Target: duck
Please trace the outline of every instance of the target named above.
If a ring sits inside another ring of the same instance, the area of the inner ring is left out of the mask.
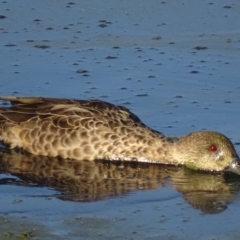
[[[181,165],[196,170],[211,172],[233,172],[240,175],[240,163],[239,158],[232,142],[224,135],[218,132],[206,130],[196,131],[177,139],[173,138],[167,137],[162,133],[147,126],[133,113],[125,107],[116,105],[100,100],[84,100],[41,97],[28,97],[8,96],[0,98],[4,103],[0,108],[0,141],[11,149],[18,148],[35,155],[39,155],[81,161],[86,160],[91,161],[98,160],[121,161],[132,161],[171,165]]]

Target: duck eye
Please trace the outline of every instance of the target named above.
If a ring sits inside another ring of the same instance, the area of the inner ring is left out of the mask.
[[[214,152],[217,151],[217,146],[214,144],[210,145],[210,149],[209,147],[210,151]]]

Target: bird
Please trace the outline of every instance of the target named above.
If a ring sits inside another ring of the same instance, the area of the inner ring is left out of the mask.
[[[206,130],[196,131],[179,138],[179,139],[167,137],[162,133],[147,126],[133,113],[125,107],[116,105],[100,100],[82,100],[44,97],[27,97],[9,96],[0,98],[4,103],[0,108],[0,142],[12,149],[17,148],[31,153],[32,154],[81,161],[86,160],[91,161],[98,160],[121,161],[132,161],[153,163],[171,165],[182,165],[195,170],[199,170],[211,172],[224,172],[229,171],[240,175],[240,161],[232,142],[224,135],[218,132]],[[7,102],[11,102],[10,106]]]

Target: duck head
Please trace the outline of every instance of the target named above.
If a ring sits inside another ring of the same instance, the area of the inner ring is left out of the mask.
[[[207,131],[201,131],[197,132],[194,132],[186,136],[181,138],[175,143],[174,154],[175,158],[179,160],[181,164],[185,165],[189,168],[197,170],[202,170],[206,171],[217,172],[230,171],[240,175],[240,163],[239,158],[233,145],[229,139],[225,136],[217,132]]]

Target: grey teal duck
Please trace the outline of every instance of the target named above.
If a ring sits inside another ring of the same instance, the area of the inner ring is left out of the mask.
[[[36,155],[40,155],[52,157],[60,157],[65,159],[86,160],[96,160],[100,159],[130,161],[149,162],[154,163],[176,165],[184,165],[192,169],[221,172],[228,170],[240,174],[239,158],[230,140],[225,136],[220,133],[211,131],[201,131],[191,133],[174,141],[161,133],[146,126],[139,118],[124,107],[97,100],[80,100],[62,99],[39,97],[0,97],[1,101],[2,100],[11,102],[11,106],[4,106],[0,107],[0,140],[12,148],[18,147]]]

